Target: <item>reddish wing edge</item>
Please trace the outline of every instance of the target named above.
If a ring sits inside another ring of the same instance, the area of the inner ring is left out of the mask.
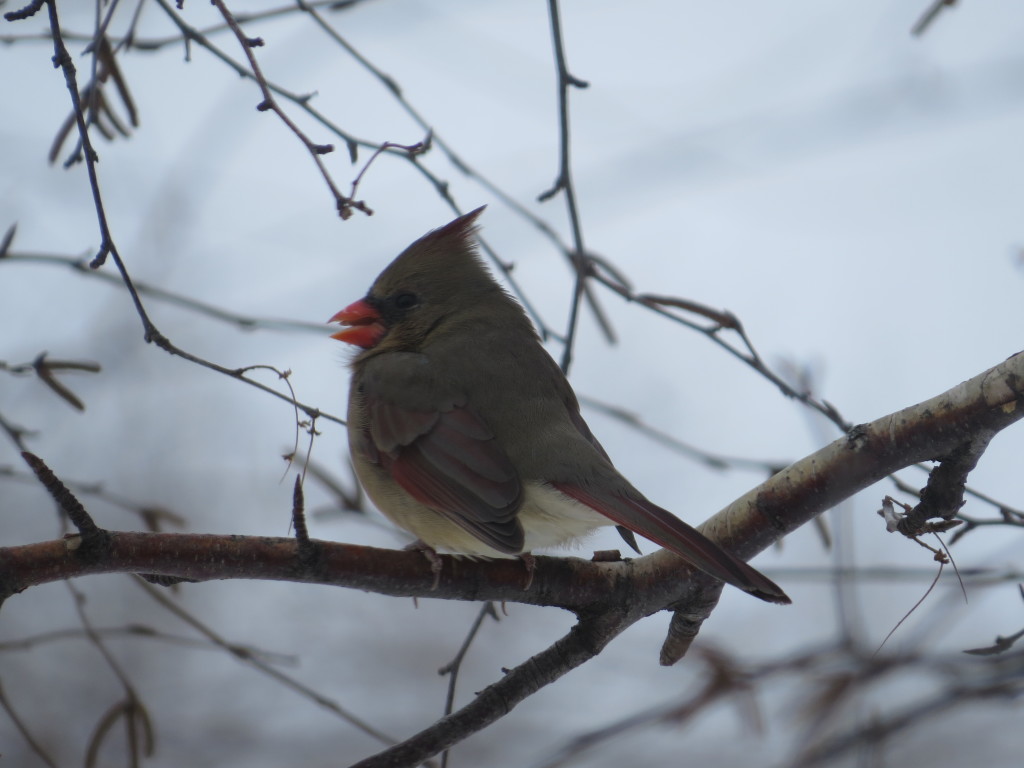
[[[617,524],[623,526],[668,549],[706,573],[768,602],[788,605],[791,601],[780,587],[758,571],[726,551],[698,531],[665,510],[644,499],[640,500],[619,495],[596,494],[575,484],[566,482],[550,482],[553,487],[604,515]]]
[[[503,553],[518,554],[523,548],[524,532],[516,516],[521,503],[522,487],[514,468],[495,442],[488,429],[467,409],[459,407],[436,414],[425,414],[392,407],[370,409],[382,435],[370,438],[380,452],[381,463],[399,485],[416,500],[441,514],[486,544]]]
[[[482,510],[488,515],[498,512],[497,519],[486,519],[481,513],[481,502],[474,494],[436,471],[417,448],[405,450],[398,459],[385,461],[385,465],[397,483],[416,500],[441,514],[484,543],[498,551],[509,554],[517,554],[522,551],[524,535],[522,528],[515,516],[501,515],[506,510]]]

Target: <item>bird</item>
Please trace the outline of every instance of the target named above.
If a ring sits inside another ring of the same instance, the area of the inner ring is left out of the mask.
[[[411,533],[439,570],[438,550],[480,558],[523,557],[531,568],[532,550],[574,544],[600,526],[615,525],[637,552],[634,532],[669,550],[697,568],[762,600],[783,604],[791,602],[783,590],[764,575],[646,497],[617,470],[583,418],[576,395],[559,366],[548,353],[523,307],[496,281],[480,257],[476,244],[477,220],[485,206],[459,217],[413,242],[378,275],[367,294],[338,312],[327,321],[343,326],[330,337],[358,348],[352,358],[347,420],[350,454],[357,476],[374,504],[395,524]]]

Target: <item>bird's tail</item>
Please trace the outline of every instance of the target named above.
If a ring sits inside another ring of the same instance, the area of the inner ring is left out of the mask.
[[[552,482],[552,486],[579,502],[599,512],[617,524],[627,528],[670,550],[701,570],[756,597],[772,603],[788,604],[792,601],[781,588],[757,570],[728,552],[698,531],[669,512],[646,499],[588,489],[572,483]]]

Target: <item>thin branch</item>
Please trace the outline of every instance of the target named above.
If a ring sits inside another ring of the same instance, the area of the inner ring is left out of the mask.
[[[153,52],[180,43],[185,39],[181,34],[161,37],[138,37],[134,33],[139,12],[146,0],[139,0],[131,28],[124,36],[110,38],[118,49],[133,49],[143,52]],[[275,8],[251,13],[236,13],[235,17],[239,23],[255,23],[294,14],[297,8],[293,3]],[[317,8],[326,8],[332,11],[346,10],[369,0],[309,0],[308,5]],[[11,43],[49,41],[50,37],[46,32],[36,33],[0,35],[0,43]],[[225,22],[207,26],[198,31],[206,37],[230,31],[229,25]],[[64,32],[64,38],[70,41],[91,43],[95,35],[76,32]]]
[[[84,542],[101,537],[103,533],[93,520],[83,505],[67,487],[39,457],[27,451],[22,451],[22,457],[36,476],[78,531]]]
[[[364,733],[385,744],[395,744],[396,739],[380,731],[334,700],[327,697],[273,666],[262,658],[263,654],[255,654],[249,646],[228,641],[211,628],[170,599],[159,589],[140,578],[134,581],[146,594],[163,608],[204,637],[208,642],[226,652],[240,662],[258,671],[330,712]]]
[[[933,0],[929,6],[918,20],[912,27],[911,32],[914,36],[919,36],[923,35],[936,19],[942,11],[949,7],[953,7],[957,0]]]
[[[292,396],[287,395],[245,376],[245,368],[229,368],[194,355],[178,347],[162,334],[149,317],[115,244],[108,226],[95,166],[97,157],[90,141],[79,94],[74,64],[63,40],[57,15],[55,0],[45,0],[49,13],[51,31],[55,52],[54,62],[64,73],[67,86],[70,93],[80,136],[83,143],[85,159],[101,234],[101,244],[98,252],[89,264],[94,270],[102,266],[108,255],[113,259],[130,296],[143,325],[145,342],[155,344],[168,353],[198,365],[239,380],[289,403],[305,412],[311,418],[322,417],[344,425],[344,420],[322,412],[316,408],[299,402]]]
[[[784,468],[788,462],[779,461],[775,462],[713,453],[697,447],[645,422],[635,413],[623,407],[594,399],[581,394],[578,398],[583,406],[613,418],[652,440],[713,470],[740,469],[772,474]]]
[[[222,0],[211,0],[235,35],[249,62],[253,78],[261,90],[263,101],[256,107],[260,111],[273,111],[278,117],[298,138],[309,153],[334,198],[336,210],[343,220],[351,217],[353,210],[359,210],[371,216],[373,212],[363,202],[344,195],[335,184],[320,156],[333,152],[334,148],[332,144],[316,144],[304,133],[278,104],[253,52],[253,48],[264,45],[262,38],[250,38],[244,34],[238,22]]]
[[[94,627],[93,631],[101,637],[130,637],[136,639],[151,640],[177,646],[200,650],[213,650],[217,646],[207,641],[164,632],[143,624],[134,623],[121,626]],[[0,653],[34,650],[44,645],[69,640],[79,640],[88,634],[83,628],[52,630],[11,640],[0,642]],[[239,645],[243,653],[261,658],[278,665],[297,666],[297,656],[269,651],[252,646]]]
[[[149,532],[160,532],[165,524],[180,528],[184,526],[185,520],[181,515],[164,508],[140,503],[105,489],[102,483],[69,480],[62,478],[63,484],[80,495],[91,496],[138,516]],[[0,466],[0,477],[19,482],[30,482],[34,484],[40,482],[34,473],[19,472],[8,466]]]
[[[740,320],[730,312],[710,309],[691,301],[637,292],[617,274],[607,274],[606,263],[588,254],[587,260],[590,265],[590,277],[630,302],[637,302],[656,314],[704,335],[709,340],[734,357],[747,365],[769,381],[785,396],[798,401],[825,416],[843,431],[848,431],[853,425],[845,420],[832,404],[817,400],[808,392],[799,392],[779,374],[769,368],[763,360],[747,334]],[[684,316],[675,310],[690,311],[706,318],[715,318],[712,326],[701,324]],[[726,339],[722,333],[723,329],[734,332],[739,338],[738,344]]]
[[[138,293],[235,326],[243,330],[253,330],[260,329],[293,332],[303,332],[328,333],[326,324],[282,318],[262,317],[233,312],[211,304],[168,290],[147,282],[136,280],[133,284]],[[83,276],[125,289],[125,284],[119,276],[89,268],[88,259],[54,254],[19,252],[0,253],[0,263],[5,261],[66,267]]]
[[[1019,698],[1024,692],[1020,682],[1022,678],[1018,671],[1016,676],[981,684],[953,686],[928,699],[905,707],[881,721],[876,720],[814,745],[796,760],[787,764],[796,768],[813,768],[831,763],[843,756],[863,748],[864,744],[876,744],[897,734],[924,723],[934,723],[938,715],[963,706],[966,701],[993,699],[1006,700]]]
[[[710,671],[694,692],[681,696],[679,701],[646,709],[566,740],[565,744],[541,763],[540,768],[556,768],[567,764],[584,765],[586,756],[600,754],[600,747],[624,734],[659,727],[677,730],[713,705],[730,697],[749,702],[755,685],[772,682],[797,683],[800,701],[794,715],[809,724],[792,739],[796,753],[782,764],[788,766],[808,766],[834,763],[839,757],[892,734],[916,726],[935,724],[932,715],[968,701],[1019,698],[1024,692],[1020,676],[1021,654],[1003,664],[981,669],[978,664],[948,655],[903,654],[876,658],[858,648],[849,648],[841,639],[832,645],[816,646],[779,661],[752,663],[705,648],[700,655]],[[867,693],[875,686],[893,685],[895,673],[914,675],[917,686],[923,673],[943,684],[937,691],[887,717],[852,715],[859,723],[825,739],[819,737],[829,725],[850,721],[849,707],[857,694]],[[745,728],[757,730],[756,719]]]
[[[570,87],[587,88],[588,83],[573,76],[569,72],[565,55],[558,0],[548,0],[548,5],[557,76],[559,113],[559,136],[560,158],[558,174],[553,186],[539,196],[538,200],[544,202],[560,192],[564,192],[573,239],[572,261],[574,265],[575,281],[562,358],[560,365],[564,373],[569,373],[578,323],[580,301],[584,293],[588,271],[584,258],[585,251],[579,213],[571,170],[568,95]]]
[[[28,744],[32,752],[50,768],[58,768],[58,765],[45,749],[38,739],[36,739],[19,715],[7,697],[0,679],[0,707],[7,715],[24,741]]]
[[[448,748],[486,727],[510,712],[516,705],[532,694],[555,681],[600,653],[609,642],[635,621],[636,617],[628,614],[605,613],[593,619],[581,620],[563,637],[522,664],[510,670],[499,680],[478,693],[469,704],[400,744],[353,764],[352,768],[391,768],[395,766],[411,766]]]
[[[14,444],[20,452],[26,451],[27,447],[24,441],[25,436],[34,436],[35,433],[30,430],[9,421],[0,412],[0,428]]]
[[[446,141],[436,131],[435,126],[412,105],[397,82],[375,65],[334,28],[326,20],[316,9],[316,4],[301,0],[296,0],[296,6],[309,15],[325,34],[349,54],[387,90],[406,113],[430,136],[430,140],[458,170],[478,183],[521,217],[534,225],[557,247],[574,267],[576,262],[569,248],[562,244],[558,235],[547,223],[478,171]],[[481,240],[481,247],[509,284],[538,326],[544,339],[554,336],[515,279],[511,265],[499,258],[497,254],[485,241]],[[607,340],[614,343],[616,337],[610,322],[588,285],[585,296]],[[453,211],[460,216],[463,212],[449,199]],[[424,170],[425,175],[437,185],[436,179]],[[442,197],[448,200],[446,188]]]
[[[601,746],[629,732],[659,724],[678,728],[725,696],[734,695],[738,692],[746,692],[751,680],[756,679],[756,674],[741,670],[739,666],[723,655],[717,657],[709,652],[705,652],[701,655],[712,671],[696,692],[677,702],[659,705],[628,716],[601,727],[571,738],[565,745],[542,762],[538,768],[557,768],[575,761],[580,764],[579,759],[586,753],[597,753]]]
[[[274,94],[293,103],[314,120],[346,143],[351,158],[355,158],[359,147],[376,151],[381,149],[381,143],[355,137],[330,120],[311,104],[311,95],[296,94],[265,78],[261,84]],[[255,80],[253,73],[234,60],[211,42],[203,32],[187,24],[165,0],[155,0],[182,33],[175,41],[195,42],[232,69],[243,78]],[[510,266],[501,260],[487,242],[481,238],[480,246],[502,273],[537,324],[545,338],[560,338],[546,324],[513,277]],[[461,215],[462,211],[450,194],[448,182],[442,179],[417,160],[417,155],[401,149],[391,148],[386,150],[387,155],[404,159],[431,184],[440,196],[456,214]],[[542,231],[557,243],[557,234],[538,218],[514,202],[510,196],[472,170],[470,166],[450,151],[449,159],[464,172],[475,177],[486,187],[528,218]],[[425,120],[417,119],[421,126],[430,132],[432,143],[446,147]],[[610,327],[595,303],[595,311],[609,334]],[[565,247],[559,247],[565,254],[569,253]],[[410,110],[403,98],[399,101]],[[306,4],[311,8],[318,4]],[[345,42],[342,47],[351,48]],[[337,35],[331,29],[332,37]],[[312,14],[314,18],[323,18]]]
[[[1024,417],[1024,393],[1020,388],[1024,378],[1024,352],[1019,352],[1000,364],[931,399],[852,429],[846,436],[781,471],[719,512],[701,527],[704,533],[746,559],[813,517],[899,469],[933,457],[945,455],[976,436],[1003,429]],[[675,663],[690,644],[685,635],[675,636],[675,619],[662,651],[662,663]],[[733,525],[750,534],[732,540]],[[652,558],[672,558],[671,553],[661,550]]]
[[[66,581],[66,586],[72,595],[75,608],[88,640],[98,651],[123,688],[124,698],[111,707],[101,719],[91,737],[86,753],[86,766],[95,765],[95,759],[111,727],[119,720],[123,719],[127,729],[127,749],[131,766],[139,765],[139,756],[151,756],[155,745],[151,719],[146,708],[131,683],[129,678],[107,646],[104,640],[95,630],[85,610],[85,595],[70,581]]]
[[[452,661],[440,668],[437,672],[443,676],[448,675],[449,682],[444,711],[445,716],[452,714],[454,707],[456,685],[463,661],[485,620],[488,616],[498,622],[499,618],[493,602],[487,602],[482,605],[463,642]],[[447,748],[443,753],[441,767],[445,768],[448,764],[449,752]]]
[[[0,372],[5,372],[15,376],[34,375],[52,391],[77,410],[82,411],[85,407],[81,400],[66,386],[57,377],[57,373],[74,372],[97,373],[101,370],[99,364],[91,361],[82,361],[49,359],[46,352],[42,352],[30,363],[10,364],[0,360]]]

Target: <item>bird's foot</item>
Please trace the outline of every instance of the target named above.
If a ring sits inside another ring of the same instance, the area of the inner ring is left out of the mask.
[[[536,559],[531,553],[528,552],[517,555],[523,563],[525,567],[527,575],[524,591],[528,591],[533,583],[534,574],[536,567]]]
[[[442,560],[435,549],[421,539],[418,539],[403,548],[407,551],[418,551],[422,553],[430,565],[430,568],[433,575],[432,591],[438,589],[443,564]]]

